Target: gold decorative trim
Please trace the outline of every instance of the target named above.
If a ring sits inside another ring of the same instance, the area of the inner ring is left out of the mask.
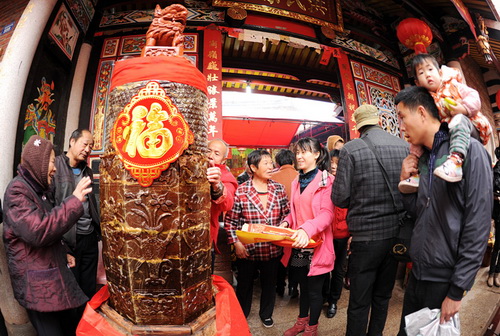
[[[314,79],[310,79],[306,81],[308,83],[320,85],[327,86],[327,87],[340,88],[340,85],[338,84],[326,81]]]
[[[222,70],[223,73],[229,73],[242,74],[256,76],[269,77],[286,79],[290,80],[299,81],[297,77],[290,75],[279,73],[263,71],[246,69],[236,68],[231,68],[223,67]]]
[[[317,25],[331,28],[339,32],[343,32],[343,22],[341,8],[340,4],[338,0],[336,2],[336,11],[338,24],[334,24],[330,22],[316,18],[303,14],[297,13],[282,9],[270,7],[265,5],[253,4],[239,2],[220,0],[213,0],[213,6],[228,7],[236,6],[244,9],[254,11],[286,17],[306,22]]]
[[[276,85],[272,84],[254,83],[247,84],[246,82],[242,82],[230,81],[223,80],[222,85],[223,88],[232,89],[239,89],[244,90],[248,85],[254,91],[258,92],[267,93],[274,93],[291,94],[300,96],[319,97],[330,100],[331,102],[332,98],[329,93],[298,88]]]

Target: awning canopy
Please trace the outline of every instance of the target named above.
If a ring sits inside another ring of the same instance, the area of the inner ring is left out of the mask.
[[[288,147],[298,128],[301,124],[300,122],[274,119],[252,119],[248,118],[236,119],[229,119],[223,118],[223,139],[231,146],[239,147],[262,148]]]
[[[250,94],[235,92],[223,91],[223,133],[222,138],[231,146],[239,147],[262,148],[288,147],[300,126],[312,126],[324,123],[344,123],[335,117],[338,113],[336,104],[305,99],[259,94]]]

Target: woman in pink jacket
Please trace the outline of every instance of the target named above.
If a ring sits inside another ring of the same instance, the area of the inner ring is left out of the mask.
[[[304,336],[317,335],[318,322],[323,303],[322,290],[323,284],[329,273],[333,269],[335,256],[333,246],[333,238],[331,224],[334,218],[334,207],[330,196],[334,177],[328,173],[330,162],[327,150],[315,138],[303,138],[296,143],[295,150],[299,175],[292,183],[292,189],[290,203],[290,212],[281,225],[297,230],[292,237],[295,241],[291,248],[285,248],[282,263],[290,267],[290,273],[297,279],[300,286],[300,309],[298,318],[294,326],[285,332],[284,336],[293,336],[303,332]],[[310,239],[321,240],[324,242],[313,249],[306,247]]]

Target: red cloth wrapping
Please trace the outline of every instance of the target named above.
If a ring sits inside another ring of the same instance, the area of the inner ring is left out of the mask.
[[[79,336],[127,336],[115,330],[102,315],[95,311],[103,303],[109,298],[109,293],[107,285],[106,285],[97,292],[87,304],[82,317],[77,328],[76,335]]]
[[[235,335],[244,336],[251,335],[246,319],[240,306],[233,288],[224,278],[216,275],[212,275],[214,285],[217,289],[216,299],[216,320],[217,336],[228,336]],[[95,311],[97,308],[109,298],[109,293],[107,284],[88,302],[81,320],[78,326],[76,336],[127,336],[114,329],[102,315]]]
[[[216,295],[216,318],[217,336],[229,336],[233,335],[244,336],[251,336],[247,321],[244,315],[233,288],[222,276],[212,275],[213,284],[217,287],[218,292]]]
[[[166,56],[158,56],[154,57],[140,57],[118,61],[115,64],[111,81],[110,92],[116,87],[128,83],[146,80],[148,81],[163,80],[190,85],[202,91],[207,95],[207,84],[205,76],[184,57]]]

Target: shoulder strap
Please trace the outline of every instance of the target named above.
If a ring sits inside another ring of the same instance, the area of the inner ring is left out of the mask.
[[[393,203],[395,209],[398,214],[403,210],[399,209],[396,203],[396,198],[390,184],[388,175],[386,170],[381,160],[377,154],[372,142],[366,135],[360,138],[365,142],[367,146],[373,153],[377,161],[381,168],[382,173],[387,186],[390,192]]]

